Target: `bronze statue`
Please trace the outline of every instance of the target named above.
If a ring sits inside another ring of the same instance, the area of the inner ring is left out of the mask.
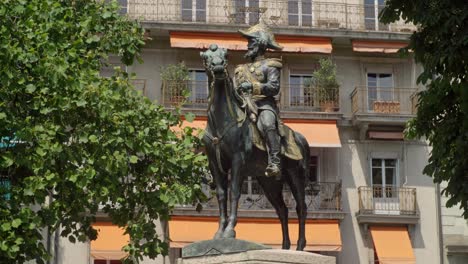
[[[309,173],[309,147],[305,137],[281,124],[273,96],[279,92],[279,73],[281,66],[280,60],[262,58],[267,48],[280,49],[273,36],[264,25],[257,25],[241,33],[249,39],[247,56],[252,61],[236,68],[236,88],[227,71],[227,50],[212,44],[206,52],[201,52],[209,83],[208,122],[204,138],[211,172],[215,182],[220,216],[218,229],[214,238],[233,238],[237,235],[234,230],[237,223],[237,211],[243,180],[247,175],[256,177],[266,196],[276,210],[281,223],[283,237],[282,248],[289,249],[290,245],[288,226],[288,210],[283,199],[283,186],[285,182],[289,185],[297,204],[296,209],[299,222],[299,238],[297,242],[297,250],[303,250],[306,244],[305,235],[305,222],[307,211],[305,200],[305,181]],[[229,219],[227,209],[228,183],[230,187],[230,212]],[[228,182],[228,172],[230,172],[230,182]]]

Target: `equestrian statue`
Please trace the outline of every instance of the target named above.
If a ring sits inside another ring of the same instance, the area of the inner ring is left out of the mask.
[[[208,108],[208,121],[203,140],[206,147],[210,170],[214,179],[219,207],[219,227],[214,238],[236,238],[235,227],[237,223],[237,213],[242,184],[247,175],[255,177],[264,191],[265,195],[275,209],[281,223],[283,237],[282,249],[290,249],[290,243],[288,227],[288,210],[283,199],[283,184],[288,184],[296,201],[296,209],[299,222],[299,233],[296,250],[303,250],[306,244],[305,235],[305,222],[307,211],[305,200],[305,182],[309,174],[309,146],[304,136],[292,130],[283,124],[279,117],[279,112],[275,99],[280,90],[280,71],[282,67],[281,59],[264,57],[267,49],[281,50],[270,30],[262,22],[244,31],[238,30],[248,41],[248,50],[244,57],[250,62],[236,66],[234,82],[230,77],[227,68],[227,50],[212,44],[207,51],[200,53],[208,76],[209,89]],[[230,212],[228,216],[228,188],[230,192]]]

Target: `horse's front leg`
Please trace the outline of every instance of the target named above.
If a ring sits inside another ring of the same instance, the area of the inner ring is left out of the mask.
[[[216,193],[219,209],[219,226],[217,231],[215,234],[214,239],[222,238],[227,224],[228,224],[227,217],[227,179],[227,175],[222,173],[218,168],[215,162],[210,162],[209,165],[212,176],[216,185]]]
[[[224,233],[223,238],[235,238],[236,236],[235,227],[237,223],[237,217],[238,205],[241,193],[241,187],[243,180],[243,176],[240,172],[243,164],[240,155],[237,155],[233,157],[231,169],[231,176],[230,187],[231,185],[230,194],[231,198],[230,203],[230,212],[229,221]]]

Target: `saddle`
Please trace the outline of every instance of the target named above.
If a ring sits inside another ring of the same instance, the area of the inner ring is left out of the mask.
[[[278,125],[278,130],[281,137],[281,154],[292,160],[301,160],[303,157],[299,147],[295,140],[294,136],[294,132],[292,129],[285,125],[279,120]],[[251,132],[252,142],[254,146],[263,151],[267,151],[266,146],[265,140],[261,135],[255,123],[251,122],[249,128]]]

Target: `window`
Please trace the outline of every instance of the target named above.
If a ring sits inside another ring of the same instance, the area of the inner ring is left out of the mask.
[[[371,165],[371,180],[373,188],[373,197],[378,198],[391,198],[395,196],[394,193],[395,189],[398,185],[397,181],[398,177],[398,160],[396,159],[372,158]]]
[[[310,162],[309,169],[310,167],[309,180],[311,182],[317,182],[319,181],[318,168],[319,168],[318,163],[318,156],[310,156]]]
[[[190,94],[190,101],[193,103],[205,103],[207,102],[208,94],[208,78],[204,70],[189,70],[190,77],[189,88]]]
[[[182,21],[195,22],[206,22],[206,0],[182,0]]]
[[[368,100],[368,110],[375,110],[375,101],[392,101],[394,96],[393,81],[393,74],[389,73],[367,73],[367,78]]]
[[[248,24],[253,25],[258,23],[261,11],[259,7],[259,0],[233,0],[234,3],[233,3],[235,15],[235,23],[242,24]]]
[[[118,0],[120,7],[121,7],[119,12],[122,16],[123,15],[128,13],[128,0]]]
[[[290,107],[313,106],[313,94],[312,89],[310,85],[312,79],[312,75],[295,74],[291,74],[289,79],[290,85],[289,93],[290,97]]]
[[[312,0],[291,0],[293,1],[288,1],[288,21],[289,25],[294,26],[312,26]]]
[[[388,31],[388,25],[383,24],[378,22],[378,16],[381,10],[384,8],[385,4],[385,0],[364,0],[365,29],[369,30],[373,30]]]

